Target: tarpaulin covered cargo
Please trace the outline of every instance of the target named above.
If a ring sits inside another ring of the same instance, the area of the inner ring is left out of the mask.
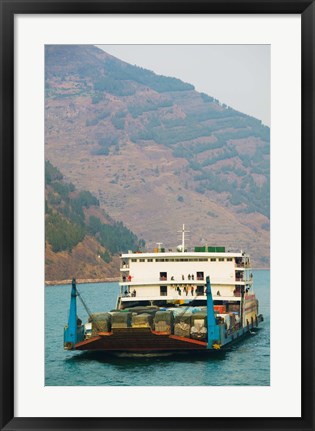
[[[158,332],[166,334],[171,334],[172,332],[172,326],[166,322],[165,321],[161,321],[154,324],[154,329],[157,333]]]
[[[136,307],[131,307],[125,310],[132,312],[135,312],[139,314],[140,313],[154,313],[160,309],[156,306],[134,306]]]
[[[176,314],[175,317],[175,323],[185,322],[186,323],[190,324],[191,317],[193,313],[190,311],[182,311],[182,313]]]
[[[207,332],[207,313],[203,311],[202,312],[194,313],[191,318],[191,328],[190,332],[191,338],[196,339],[203,340],[206,338]]]
[[[207,328],[204,326],[192,326],[191,329],[191,333],[190,331],[191,338],[199,340],[205,340],[207,336]]]
[[[163,321],[170,323],[171,323],[174,321],[174,317],[173,312],[169,310],[164,310],[166,311],[157,311],[154,318],[154,322],[157,323]]]
[[[207,313],[204,311],[199,311],[201,312],[193,313],[191,317],[191,322],[192,326],[194,325],[196,320],[203,322],[203,325],[206,326],[207,326]]]
[[[96,336],[98,332],[110,332],[111,330],[111,314],[107,312],[103,313],[95,313],[91,314],[88,321],[93,324],[92,325],[92,336]]]
[[[151,314],[147,313],[140,313],[142,314],[132,315],[132,321],[131,323],[132,327],[136,327],[140,328],[151,327],[153,326],[153,318]]]
[[[126,328],[131,326],[131,322],[132,314],[131,312],[116,312],[112,313],[112,328]]]
[[[190,332],[191,320],[192,312],[190,311],[185,311],[180,314],[177,314],[175,317],[174,334],[178,336],[189,338],[190,336]]]
[[[174,335],[175,335],[188,338],[190,337],[190,323],[180,322],[179,323],[175,323],[174,328]]]
[[[156,312],[154,319],[154,328],[156,332],[161,332],[169,334],[173,331],[172,330],[174,322],[174,316],[172,311],[170,310],[162,310],[164,311],[160,311]]]

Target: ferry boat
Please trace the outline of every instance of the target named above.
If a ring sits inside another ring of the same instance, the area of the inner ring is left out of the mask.
[[[174,250],[163,248],[160,242],[152,252],[129,252],[121,255],[121,279],[119,283],[119,293],[115,309],[107,312],[91,313],[79,294],[74,278],[72,284],[69,320],[64,329],[64,350],[99,350],[111,353],[132,352],[141,353],[164,352],[213,352],[225,349],[235,342],[239,341],[258,327],[263,320],[253,288],[253,278],[249,255],[242,251],[236,252],[226,251],[224,247],[211,246],[196,247],[189,251],[185,244],[185,225],[182,229],[182,243]],[[77,316],[77,296],[81,299],[89,316],[89,321],[84,324]]]

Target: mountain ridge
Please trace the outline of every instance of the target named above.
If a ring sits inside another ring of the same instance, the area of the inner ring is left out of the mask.
[[[254,263],[259,266],[269,266],[269,184],[270,163],[269,129],[258,120],[233,110],[210,96],[195,91],[193,86],[176,79],[161,79],[151,71],[129,65],[93,46],[46,47],[46,110],[45,145],[48,158],[64,172],[66,178],[77,186],[95,194],[106,211],[115,219],[122,221],[151,247],[157,242],[167,238],[171,247],[178,242],[177,231],[182,223],[190,225],[192,245],[215,241],[236,248],[244,248],[252,254]]]

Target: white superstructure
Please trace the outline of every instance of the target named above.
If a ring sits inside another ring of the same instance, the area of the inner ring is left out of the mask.
[[[122,308],[133,302],[148,301],[151,305],[172,302],[206,301],[205,288],[206,276],[210,276],[213,300],[217,302],[228,301],[241,301],[241,291],[248,295],[252,293],[252,276],[249,256],[242,252],[226,252],[224,247],[195,247],[194,251],[185,250],[184,233],[182,244],[176,249],[182,251],[165,251],[159,242],[157,249],[150,253],[130,252],[121,256],[121,269],[120,294],[118,306]]]

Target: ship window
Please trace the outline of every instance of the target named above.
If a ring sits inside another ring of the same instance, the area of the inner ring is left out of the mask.
[[[137,262],[137,259],[131,259],[132,262]]]
[[[167,286],[160,286],[160,296],[167,296]]]
[[[197,286],[196,291],[196,295],[199,296],[203,296],[204,294],[204,286]]]
[[[164,259],[156,259],[156,262],[164,262]]]
[[[167,280],[167,272],[160,272],[160,280]]]
[[[220,263],[221,262],[224,261],[224,258],[219,258]]]
[[[149,259],[146,261],[150,262],[153,262],[153,259]]]
[[[216,258],[211,258],[210,260],[211,262],[215,262],[216,260]]]
[[[233,259],[231,258],[227,258],[227,261],[231,262]]]
[[[197,280],[203,280],[204,278],[204,272],[197,272]]]
[[[199,258],[198,261],[208,261],[208,259],[206,258]]]

